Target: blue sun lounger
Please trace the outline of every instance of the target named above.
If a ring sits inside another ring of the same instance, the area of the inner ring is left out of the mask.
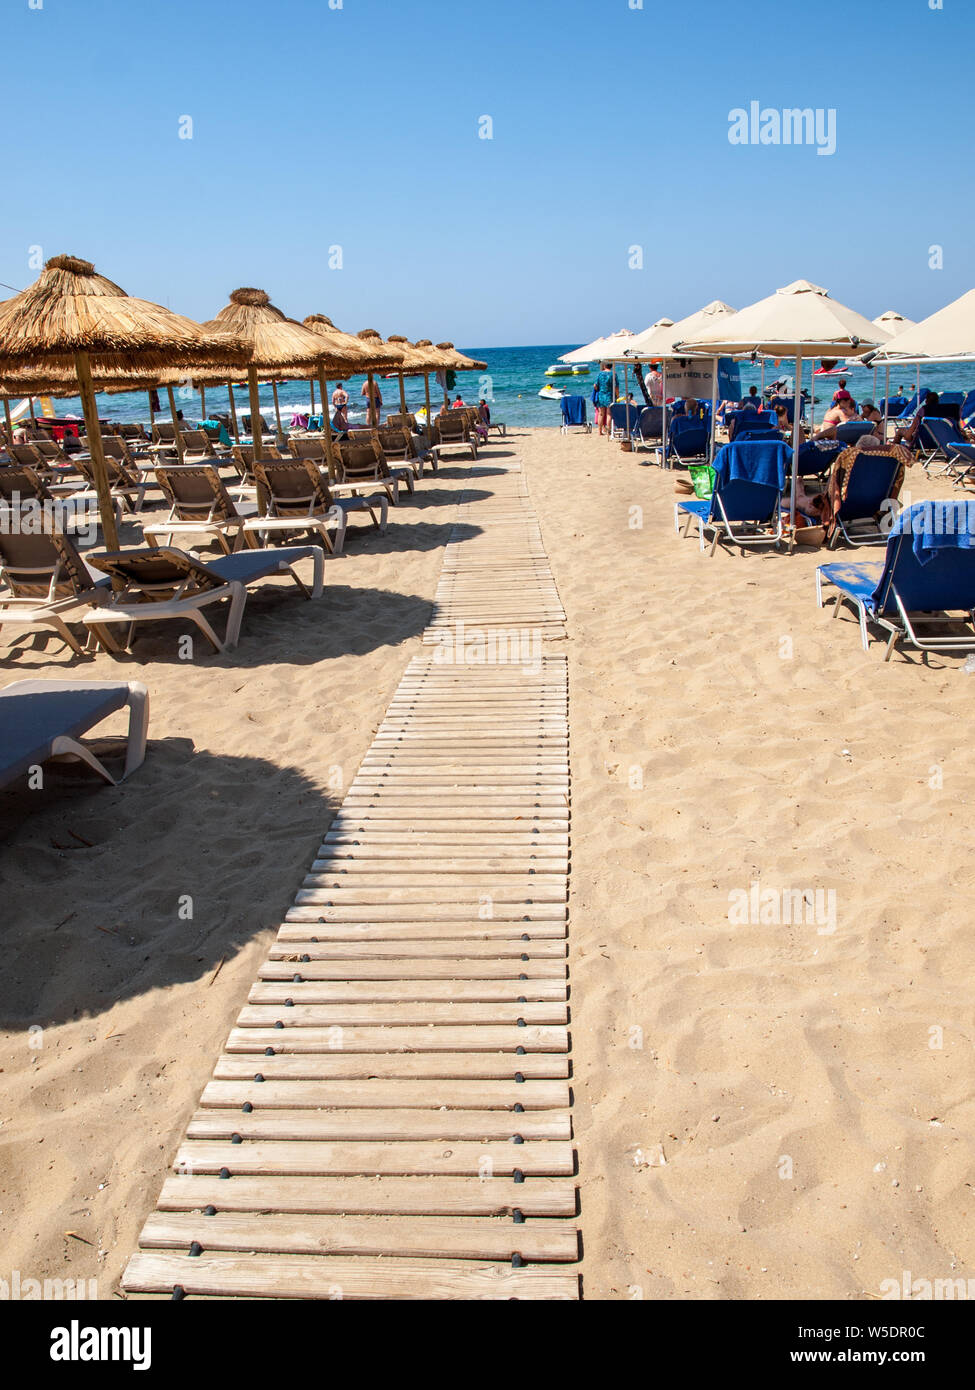
[[[129,727],[125,766],[121,781],[144,761],[149,713],[147,688],[139,682],[124,683],[93,681],[23,680],[0,691],[0,785],[8,785],[53,757],[71,756],[84,762],[112,786],[118,783],[97,756],[79,739],[111,714],[127,706],[129,710]]]
[[[854,420],[836,426],[836,439],[847,446],[857,443],[859,439],[874,431],[874,425],[870,421]]]
[[[688,534],[692,522],[697,520],[700,550],[704,551],[706,531],[712,534],[710,554],[713,555],[719,541],[726,540],[741,546],[777,544],[782,538],[781,503],[786,467],[792,453],[783,441],[760,441],[729,443],[719,451],[714,460],[715,484],[711,499],[675,503],[675,530],[680,531],[680,521],[684,520],[684,535]]]
[[[891,521],[891,490],[902,465],[898,458],[890,454],[872,450],[865,450],[857,453],[849,467],[845,496],[833,518],[834,525],[829,538],[829,548],[835,548],[841,537],[851,546],[886,543]]]
[[[582,427],[587,433],[591,432],[591,427],[588,421],[586,399],[581,395],[564,395],[560,401],[562,420],[560,429],[562,433],[566,433],[573,426]]]
[[[849,603],[857,613],[864,652],[869,649],[868,624],[876,625],[889,632],[885,661],[889,660],[900,638],[922,651],[949,652],[975,649],[975,506],[963,501],[926,501],[905,508],[893,523],[883,563],[831,563],[817,568],[817,606],[824,607],[824,584],[836,588],[834,620],[843,603]],[[943,626],[960,613],[968,630],[960,633],[922,635],[919,629],[925,623]]]
[[[671,419],[668,431],[668,450],[672,461],[685,462],[690,459],[706,459],[710,445],[710,432],[708,426],[703,420],[680,415]]]
[[[969,442],[956,423],[950,418],[924,416],[918,431],[916,442],[921,451],[923,468],[930,474],[931,464],[939,460],[942,466],[935,471],[955,476],[954,451],[958,445],[965,445]]]

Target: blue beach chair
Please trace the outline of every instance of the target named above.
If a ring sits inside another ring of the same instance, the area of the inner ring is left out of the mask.
[[[663,424],[664,414],[662,406],[644,406],[639,412],[637,421],[631,436],[634,442],[643,445],[659,445],[663,436]]]
[[[864,652],[869,650],[868,624],[879,626],[889,634],[884,661],[889,661],[899,639],[925,652],[954,652],[975,648],[975,514],[975,507],[964,501],[926,501],[905,508],[896,519],[888,538],[884,562],[851,564],[833,563],[817,568],[817,604],[824,607],[824,584],[836,587],[834,619],[843,603],[849,603],[857,613]],[[962,614],[966,631],[924,635],[918,629],[925,624],[958,626],[957,615]]]
[[[700,550],[704,550],[706,531],[711,533],[711,555],[719,542],[725,540],[740,546],[778,544],[782,537],[781,501],[786,468],[791,452],[781,440],[727,444],[719,451],[714,460],[714,489],[710,499],[675,502],[675,528],[679,533],[681,520],[684,519],[684,535],[688,534],[692,522],[697,520]]]
[[[616,403],[610,407],[611,437],[631,437],[643,408],[633,403]]]
[[[588,420],[586,398],[580,395],[564,395],[560,402],[562,418],[561,433],[567,433],[570,427],[575,426],[584,428],[587,433],[591,433],[591,426]]]
[[[828,542],[830,548],[835,548],[841,538],[850,545],[885,544],[890,527],[892,488],[903,462],[894,455],[873,450],[857,452],[849,466],[845,497],[833,518]]]
[[[846,445],[856,444],[859,439],[873,431],[874,427],[870,421],[853,420],[836,426],[836,439]]]
[[[923,468],[930,474],[932,464],[940,460],[942,467],[936,470],[938,474],[945,473],[954,476],[955,464],[953,451],[960,445],[966,445],[968,441],[957,424],[952,419],[939,417],[926,417],[922,419],[916,438],[916,446],[920,451]]]
[[[710,430],[704,421],[683,415],[672,417],[668,431],[668,451],[673,461],[682,462],[706,457],[710,446]]]

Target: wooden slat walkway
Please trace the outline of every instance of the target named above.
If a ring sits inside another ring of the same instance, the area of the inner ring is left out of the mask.
[[[569,785],[566,660],[544,655],[535,664],[445,665],[437,653],[411,661],[377,734],[261,969],[203,1094],[122,1283],[132,1293],[276,1298],[469,1299],[577,1299],[579,1294],[575,1167],[571,1120],[566,900],[569,853]],[[535,592],[526,590],[525,622],[537,613]]]
[[[469,470],[475,495],[460,495],[454,529],[447,546],[430,624],[422,636],[425,644],[472,646],[481,630],[492,629],[494,645],[504,642],[503,633],[512,632],[505,645],[512,646],[514,631],[538,633],[540,640],[565,638],[565,615],[543,545],[540,529],[521,467],[487,463]],[[491,491],[491,498],[476,498],[477,491]]]

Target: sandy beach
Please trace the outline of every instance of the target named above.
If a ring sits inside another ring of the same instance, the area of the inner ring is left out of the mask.
[[[572,854],[569,919],[574,1131],[579,1164],[584,1296],[598,1299],[871,1298],[905,1269],[932,1279],[973,1274],[971,1044],[968,811],[975,784],[964,750],[972,686],[960,659],[861,651],[855,622],[816,610],[813,571],[826,552],[708,557],[673,531],[673,476],[598,436],[518,429],[482,455],[522,461],[567,620],[572,784]],[[466,465],[451,460],[391,515],[386,537],[352,524],[345,557],[326,564],[326,600],[312,605],[277,582],[251,596],[237,651],[182,663],[172,630],[161,629],[126,658],[74,662],[53,638],[4,648],[5,677],[72,675],[144,681],[152,698],[146,766],[119,790],[55,772],[42,793],[0,793],[6,967],[0,985],[0,1240],[5,1266],[32,1276],[97,1279],[99,1298],[118,1296],[120,1275],[263,954],[374,734],[429,616],[454,502],[469,481]],[[767,890],[808,892],[824,911],[810,924],[736,919],[733,905]],[[914,500],[952,494],[913,467],[905,483]],[[490,497],[489,476],[471,486]]]

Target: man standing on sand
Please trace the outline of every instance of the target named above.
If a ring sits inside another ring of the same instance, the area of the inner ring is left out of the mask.
[[[378,382],[367,377],[366,381],[363,385],[361,395],[368,401],[368,422],[371,427],[378,428],[381,420],[381,409],[383,402]]]

